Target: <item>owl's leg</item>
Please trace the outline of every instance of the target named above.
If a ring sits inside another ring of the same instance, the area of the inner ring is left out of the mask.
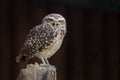
[[[45,61],[47,65],[51,65],[50,64],[47,58],[45,58]]]
[[[41,60],[44,65],[46,64],[45,60],[42,56]]]

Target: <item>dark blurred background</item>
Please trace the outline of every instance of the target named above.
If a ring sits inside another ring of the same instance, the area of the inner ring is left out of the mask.
[[[16,78],[19,73],[18,66],[15,62],[15,58],[17,55],[24,42],[25,36],[31,28],[41,23],[42,18],[46,15],[50,13],[57,13],[61,14],[66,18],[67,22],[67,29],[68,31],[61,48],[54,56],[49,59],[50,63],[56,66],[57,68],[57,80],[119,80],[120,66],[119,43],[119,38],[120,16],[120,1],[118,0],[1,0],[0,3],[0,80],[16,80]]]

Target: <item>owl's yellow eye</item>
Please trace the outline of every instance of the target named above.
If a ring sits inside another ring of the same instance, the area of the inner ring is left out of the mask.
[[[56,22],[56,26],[59,26],[58,22],[57,24]]]
[[[52,26],[55,26],[55,23],[52,23]]]

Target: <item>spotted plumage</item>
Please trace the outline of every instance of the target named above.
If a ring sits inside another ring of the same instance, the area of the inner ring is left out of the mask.
[[[42,23],[42,24],[36,26],[31,29],[26,37],[25,42],[22,48],[21,49],[20,53],[17,57],[16,60],[17,58],[17,62],[23,62],[33,57],[37,57],[41,59],[44,65],[45,64],[49,64],[49,61],[48,63],[47,58],[50,58],[53,54],[57,53],[56,52],[60,47],[62,43],[64,37],[66,33],[66,23],[65,19],[62,15],[58,14],[50,14],[44,17],[46,18],[43,18]]]

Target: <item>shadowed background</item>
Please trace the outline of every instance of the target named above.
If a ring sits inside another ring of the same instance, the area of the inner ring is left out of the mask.
[[[120,1],[115,0],[117,1],[109,0],[111,1],[103,0],[99,1],[93,0],[57,0],[59,1],[51,0],[1,0],[0,3],[0,64],[0,79],[3,80],[16,80],[16,78],[19,73],[19,68],[15,61],[15,57],[17,56],[18,52],[22,46],[24,42],[25,36],[28,32],[31,29],[35,26],[39,24],[41,24],[42,18],[46,15],[50,13],[57,13],[61,14],[66,18],[67,22],[67,29],[68,31],[63,43],[63,44],[59,51],[53,56],[49,59],[50,63],[56,66],[57,68],[57,79],[60,80],[119,80],[120,67],[119,52],[119,38],[120,16]]]

